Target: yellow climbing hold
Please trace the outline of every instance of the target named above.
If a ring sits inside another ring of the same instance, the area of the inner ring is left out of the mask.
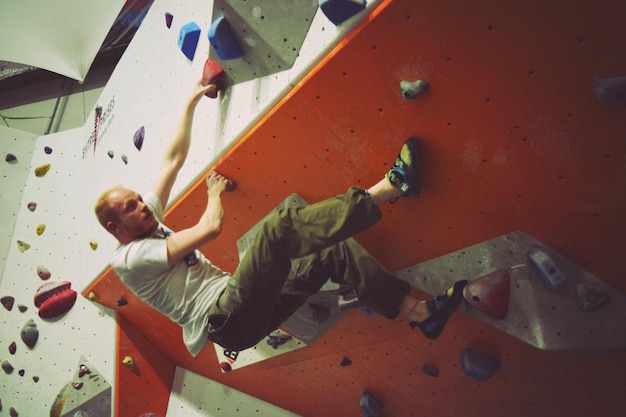
[[[30,247],[30,245],[20,240],[18,240],[17,243],[18,248],[22,253],[29,249]]]
[[[136,369],[135,368],[135,364],[133,358],[130,356],[125,356],[122,362],[126,367],[132,370]]]
[[[40,224],[39,226],[38,224],[36,231],[37,235],[41,236],[44,232],[46,227],[45,224]]]
[[[98,242],[95,240],[91,240],[89,243],[92,250],[96,250],[98,246]]]
[[[48,163],[35,168],[35,174],[37,177],[41,177],[45,175],[49,170],[52,164]]]
[[[93,292],[90,292],[88,295],[88,297],[90,301],[94,301],[94,302],[98,300],[98,299],[97,295]]]

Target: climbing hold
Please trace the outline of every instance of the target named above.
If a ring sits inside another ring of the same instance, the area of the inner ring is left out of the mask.
[[[413,99],[427,91],[429,88],[429,83],[423,80],[417,80],[412,82],[406,81],[400,81],[400,89],[404,98],[407,99]]]
[[[136,148],[140,151],[142,147],[144,139],[145,134],[145,130],[144,126],[141,126],[134,134],[133,141]]]
[[[49,170],[52,164],[48,163],[40,166],[35,169],[35,175],[38,177],[43,177]]]
[[[21,330],[21,339],[29,348],[33,348],[36,344],[38,339],[39,333],[36,324],[33,319],[29,319],[26,323]]]
[[[80,382],[72,382],[72,387],[77,390],[81,389],[83,387],[84,383],[82,381]]]
[[[626,76],[618,76],[620,77],[605,78],[605,79],[597,77],[592,78],[592,84],[593,90],[597,98],[605,104],[614,105],[626,105]]]
[[[18,372],[19,375],[23,377],[25,375],[25,371],[24,369],[20,369]]]
[[[283,334],[269,334],[268,339],[267,338],[266,343],[271,346],[275,349],[291,340],[293,338],[289,335]]]
[[[51,154],[53,151],[51,147],[47,146],[44,147],[44,152],[47,154]]]
[[[153,413],[144,413],[138,416],[139,417],[157,417],[157,415]]]
[[[223,15],[213,21],[209,29],[208,36],[210,43],[221,60],[230,60],[242,57],[244,53],[230,25]]]
[[[578,284],[576,288],[576,303],[582,311],[589,312],[597,310],[605,306],[610,301],[611,297],[606,287],[600,284],[587,281],[585,281]]]
[[[17,344],[14,342],[12,342],[9,346],[9,351],[12,355],[16,353],[17,348]]]
[[[183,26],[180,30],[178,42],[178,46],[186,57],[190,60],[193,60],[197,46],[200,35],[201,30],[199,26],[194,22],[189,22]]]
[[[566,282],[565,276],[561,272],[556,264],[545,250],[540,247],[536,246],[527,251],[527,256],[531,261],[532,263],[537,269],[551,291],[558,291],[563,288]]]
[[[1,366],[2,368],[6,374],[11,374],[14,370],[13,366],[7,361],[6,360],[2,362]]]
[[[37,289],[34,299],[35,306],[39,308],[39,316],[44,319],[49,319],[57,317],[67,313],[73,306],[77,297],[77,293],[71,288],[71,282],[66,281],[54,282],[44,284]]]
[[[11,311],[13,307],[14,303],[14,297],[10,296],[2,296],[4,297],[0,298],[0,303],[9,311]]]
[[[28,307],[24,305],[20,304],[18,306],[18,310],[22,313],[26,312],[28,309]]]
[[[24,252],[30,248],[30,245],[18,239],[17,244],[19,251],[23,253]]]
[[[167,29],[171,28],[173,20],[173,16],[171,13],[167,12],[165,14],[165,18],[166,26],[169,28]]]
[[[15,163],[17,162],[17,158],[14,154],[8,153],[5,158],[5,161],[8,163]]]
[[[85,364],[81,364],[79,367],[78,375],[80,379],[81,378],[85,375],[91,373],[90,369]]]
[[[114,157],[114,152],[111,150],[110,149],[107,153],[107,154],[112,160]]]
[[[127,156],[126,155],[122,155],[121,158],[121,159],[124,163],[125,164],[129,163],[128,162]]]
[[[37,235],[41,236],[44,232],[46,227],[45,224],[41,224],[37,226],[36,231]]]
[[[37,204],[34,202],[30,202],[27,204],[27,208],[32,212],[34,212],[36,210]]]
[[[98,300],[98,299],[97,295],[93,292],[91,292],[88,294],[88,298],[90,301],[94,301],[94,302]]]
[[[341,362],[340,365],[340,366],[344,367],[349,366],[353,363],[352,362],[348,357],[344,357]]]
[[[365,414],[366,417],[375,417],[379,416],[383,409],[383,405],[374,395],[365,390],[360,400],[360,404],[361,408]]]
[[[212,98],[216,98],[219,91],[223,90],[226,86],[226,76],[221,66],[211,59],[207,59],[204,66],[203,71],[201,82],[204,87],[210,84],[214,84],[216,86],[215,90],[210,91],[205,94],[208,97]]]
[[[19,415],[17,411],[14,407],[10,407],[9,412],[9,416],[12,417],[19,417]]]
[[[48,280],[51,276],[51,274],[49,270],[44,266],[43,265],[39,265],[38,267],[37,265],[37,274],[41,280]]]
[[[122,307],[128,305],[128,303],[125,299],[121,298],[119,299],[118,299],[116,303],[118,307]]]
[[[134,360],[131,356],[125,356],[122,361],[122,362],[128,369],[133,370],[135,369],[135,365]]]
[[[333,24],[337,26],[350,18],[365,9],[366,5],[366,0],[319,0],[319,5],[322,11]]]
[[[95,240],[91,240],[89,243],[89,244],[91,248],[91,249],[95,251],[98,247],[98,242]]]
[[[35,383],[37,383],[39,381],[39,377],[37,376],[33,376],[33,378],[32,378]]]
[[[474,308],[495,319],[502,319],[507,315],[509,307],[510,291],[510,280],[508,270],[498,270],[470,282],[463,290],[463,295],[467,302]]]
[[[227,362],[221,362],[220,364],[220,368],[222,372],[227,373],[225,372],[230,372],[232,369],[231,365]]]
[[[340,311],[345,311],[352,308],[357,308],[363,306],[359,299],[354,289],[350,288],[350,289],[338,293],[338,307]]]
[[[439,375],[439,370],[437,366],[435,365],[427,363],[423,365],[422,370],[425,374],[434,377],[438,377]]]
[[[492,377],[495,372],[499,369],[500,363],[496,360],[482,353],[470,348],[467,348],[463,350],[461,358],[461,365],[464,373],[469,376],[480,381],[485,381]]]
[[[319,305],[314,303],[308,303],[308,305],[312,311],[311,313],[313,322],[318,325],[322,325],[329,320],[331,313],[329,307]]]

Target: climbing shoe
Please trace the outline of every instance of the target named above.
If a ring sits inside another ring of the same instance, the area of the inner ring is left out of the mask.
[[[443,294],[439,295],[432,299],[427,301],[427,306],[429,313],[429,318],[421,322],[410,322],[411,328],[419,327],[426,337],[433,339],[438,338],[450,317],[461,303],[463,299],[463,290],[469,281],[462,280],[457,282]]]
[[[398,156],[392,167],[385,176],[391,184],[397,187],[403,192],[405,197],[417,196],[420,192],[419,176],[418,172],[419,168],[418,153],[418,143],[416,137],[411,137],[404,143]]]

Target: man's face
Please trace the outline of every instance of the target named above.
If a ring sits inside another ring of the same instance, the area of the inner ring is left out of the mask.
[[[109,195],[109,202],[117,214],[118,220],[112,223],[115,228],[115,234],[121,243],[127,243],[134,240],[145,238],[151,235],[158,226],[158,222],[151,211],[137,192],[128,189],[120,188]]]

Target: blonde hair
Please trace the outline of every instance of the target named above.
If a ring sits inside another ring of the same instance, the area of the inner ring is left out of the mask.
[[[97,200],[94,209],[95,214],[100,224],[108,231],[107,223],[111,221],[117,221],[118,219],[117,214],[113,208],[110,203],[110,196],[113,192],[118,190],[123,187],[118,185],[110,188],[103,192]]]

